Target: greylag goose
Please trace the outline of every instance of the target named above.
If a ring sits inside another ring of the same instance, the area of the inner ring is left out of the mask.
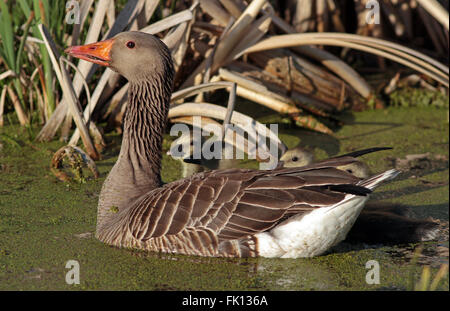
[[[124,116],[122,145],[118,159],[104,182],[99,199],[97,218],[96,237],[105,243],[119,247],[136,248],[151,251],[203,256],[244,257],[275,257],[288,258],[309,257],[321,255],[345,238],[372,191],[382,182],[394,178],[399,172],[393,169],[363,180],[335,167],[355,162],[355,158],[349,156],[332,159],[300,168],[278,168],[270,171],[243,169],[218,170],[196,174],[190,177],[163,185],[160,176],[163,134],[167,121],[174,71],[170,51],[164,43],[154,36],[139,32],[124,32],[108,40],[81,46],[70,47],[65,51],[70,55],[111,68],[125,77],[130,82],[127,110]]]
[[[410,208],[405,205],[394,203],[368,201],[365,205],[355,223],[347,235],[346,241],[351,242],[377,243],[390,244],[405,243],[435,240],[439,233],[439,225],[436,221],[425,219],[418,219],[411,216]],[[280,159],[285,167],[298,167],[308,165],[314,162],[314,157],[312,152],[301,147],[295,147],[287,151]],[[368,165],[361,161],[356,161],[336,168],[344,170],[357,177],[363,179],[368,178],[371,174]]]

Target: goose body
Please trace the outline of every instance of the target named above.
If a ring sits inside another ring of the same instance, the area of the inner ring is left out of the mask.
[[[96,238],[113,246],[137,248],[152,251],[204,256],[243,257],[277,257],[292,258],[318,256],[344,239],[358,216],[372,190],[382,182],[393,178],[399,173],[394,169],[363,180],[336,167],[357,161],[353,156],[344,156],[297,168],[279,168],[269,171],[241,169],[218,170],[200,173],[187,178],[163,185],[160,176],[162,145],[162,134],[166,124],[172,87],[173,65],[168,48],[154,36],[138,32],[124,32],[109,40],[82,46],[71,47],[66,51],[74,56],[109,67],[126,77],[130,83],[121,150],[117,161],[105,181],[101,190],[98,208]]]

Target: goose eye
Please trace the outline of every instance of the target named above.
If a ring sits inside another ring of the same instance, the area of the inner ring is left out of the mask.
[[[133,49],[135,46],[135,42],[131,41],[128,41],[126,44],[127,47],[131,49]]]
[[[292,161],[297,162],[299,160],[297,156],[294,156],[292,159]]]

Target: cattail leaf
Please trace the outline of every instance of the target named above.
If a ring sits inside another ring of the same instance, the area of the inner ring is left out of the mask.
[[[0,31],[1,41],[3,45],[4,49],[4,58],[10,69],[17,73],[17,68],[15,68],[15,60],[13,31],[12,24],[12,20],[10,12],[8,7],[4,1],[0,1]]]

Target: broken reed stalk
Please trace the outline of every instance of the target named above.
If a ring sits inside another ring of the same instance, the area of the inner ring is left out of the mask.
[[[6,71],[1,74],[0,75],[0,81],[7,78],[11,77],[15,77],[16,75],[13,70],[8,70]]]
[[[338,32],[345,32],[345,27],[342,22],[341,18],[341,12],[334,0],[327,0],[328,9],[331,15],[331,21],[333,25],[333,29]]]
[[[314,27],[314,19],[315,15],[313,10],[314,4],[312,0],[297,0],[288,2],[296,2],[295,9],[291,10],[292,11],[290,20],[291,20],[290,24],[292,24],[296,31],[301,33],[305,32],[312,31]]]
[[[56,46],[47,29],[44,25],[40,24],[38,27],[44,40],[45,45],[48,51],[54,70],[62,88],[65,92],[64,101],[71,100],[71,99],[67,92],[71,92],[71,88],[73,91],[73,86],[71,83],[69,88],[66,84],[67,82],[64,76],[65,67],[61,66],[63,58],[61,58],[57,50]],[[80,77],[81,85],[85,87],[88,100],[88,104],[87,109],[89,109],[91,100],[90,99],[90,95],[89,88],[80,69],[67,60],[68,64],[75,68],[76,72]],[[99,156],[95,147],[93,149],[89,146],[93,144],[91,143],[87,129],[85,135],[86,137],[82,140],[85,146],[93,158],[97,159]],[[102,146],[103,137],[97,137],[99,131],[96,129],[94,123],[89,126],[96,135],[97,146]],[[65,130],[68,131],[68,127],[71,127],[72,121],[72,117],[74,117],[74,110],[68,110],[72,113],[70,118],[66,117],[66,125]],[[75,104],[77,109],[76,111],[80,111],[81,107],[78,102],[78,100],[75,100]],[[80,119],[76,123],[78,129],[80,125]],[[71,143],[76,146],[77,141]],[[57,58],[61,61],[58,64]],[[73,105],[71,101],[69,105]],[[90,118],[86,118],[87,121]],[[82,123],[84,124],[84,118]]]
[[[89,120],[91,116],[92,112],[93,112],[100,97],[101,93],[109,79],[109,78],[115,73],[110,70],[108,68],[102,76],[95,89],[91,99],[85,109],[84,108],[83,116],[85,120]],[[80,137],[80,132],[78,128],[76,128],[69,142],[70,145],[75,145],[77,144]]]
[[[6,99],[6,96],[7,90],[5,85],[2,89],[2,91],[0,97],[0,127],[3,127],[4,125],[4,119],[3,119],[5,103]]]
[[[92,101],[90,93],[89,88],[85,80],[84,79],[83,83],[87,97],[87,104],[83,116],[88,128],[90,133],[94,139],[96,149],[101,152],[106,145],[100,132],[94,122],[90,122],[90,116],[94,108],[92,105]],[[76,128],[72,138],[75,136],[77,138],[69,141],[69,145],[75,146],[78,142],[79,136],[80,136],[78,128]],[[59,59],[64,61],[76,71],[78,71],[78,69],[73,63],[68,60],[64,58]],[[94,99],[97,101],[99,97],[99,95],[97,92]],[[79,110],[82,110],[81,106],[78,106]],[[70,127],[72,122],[71,123],[72,118],[70,118]],[[77,137],[76,132],[78,135]]]
[[[69,105],[69,109],[72,114],[74,120],[76,125],[80,130],[82,140],[87,152],[94,160],[98,160],[100,157],[89,135],[89,132],[78,105],[77,100],[73,86],[70,82],[70,79],[66,70],[63,63],[62,59],[60,57],[60,68],[62,76],[61,86],[63,90],[64,97]]]
[[[29,119],[27,115],[23,109],[19,99],[12,88],[8,85],[6,85],[6,87],[9,97],[13,104],[15,110],[18,117],[19,123],[23,126],[29,124]]]
[[[145,0],[128,0],[124,7],[116,18],[114,23],[112,27],[106,32],[102,38],[102,40],[108,39],[113,37],[117,34],[121,32],[129,25],[134,21],[142,9],[145,3]],[[103,25],[103,21],[105,16],[103,16],[102,23]],[[106,15],[106,10],[105,13]]]
[[[115,5],[114,1],[110,1],[110,4],[106,12],[106,17],[107,23],[109,30],[113,26],[116,19],[115,14]]]
[[[175,72],[178,72],[178,70],[182,64],[185,55],[188,47],[188,42],[190,34],[192,27],[192,21],[188,22],[185,22],[177,26],[176,31],[175,29],[174,34],[177,33],[177,36],[173,38],[174,43],[173,46],[177,46],[172,52],[174,62]]]

